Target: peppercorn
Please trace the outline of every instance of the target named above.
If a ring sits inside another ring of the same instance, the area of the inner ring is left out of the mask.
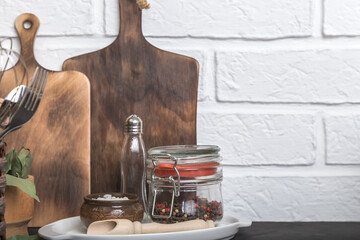
[[[167,224],[178,222],[180,222],[197,219],[210,220],[214,220],[214,221],[222,219],[222,203],[215,201],[208,201],[207,199],[198,197],[190,198],[188,196],[184,199],[191,199],[190,202],[183,201],[183,198],[174,199],[173,207],[173,211],[174,212],[170,213],[171,208],[171,204],[165,201],[160,204],[155,204],[156,209],[155,210],[155,215],[165,215],[166,213],[171,216],[165,220]],[[153,221],[161,223],[164,223],[165,219],[159,219],[153,218]],[[192,212],[184,212],[189,210]]]

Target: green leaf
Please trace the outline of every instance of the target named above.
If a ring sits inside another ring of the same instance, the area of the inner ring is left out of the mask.
[[[36,194],[36,190],[34,182],[31,181],[31,180],[19,178],[8,174],[5,174],[7,183],[5,183],[9,186],[14,186],[20,189],[26,193],[39,202],[41,202]]]
[[[14,175],[12,176],[20,177],[21,175],[22,170],[22,166],[21,162],[16,153],[15,151],[13,157],[11,164],[12,166],[11,165],[11,170],[9,174]]]
[[[33,158],[31,154],[29,149],[23,147],[20,151],[18,155],[18,157],[20,161],[22,166],[22,170],[20,176],[20,177],[25,179],[27,178],[30,171],[31,166],[32,164]]]
[[[6,156],[6,162],[7,160],[6,166],[5,173],[8,173],[11,169],[11,161],[13,157],[14,153],[15,155],[16,153],[15,149],[12,149]]]
[[[20,160],[25,158],[26,156],[26,150],[23,146],[18,153],[18,156]]]
[[[21,235],[14,235],[10,237],[5,240],[38,240],[38,235],[25,236]]]

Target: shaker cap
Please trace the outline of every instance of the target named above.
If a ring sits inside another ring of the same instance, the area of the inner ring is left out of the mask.
[[[143,124],[141,118],[136,115],[137,114],[132,114],[125,120],[124,127],[124,132],[127,133],[143,133],[143,129],[142,128]]]

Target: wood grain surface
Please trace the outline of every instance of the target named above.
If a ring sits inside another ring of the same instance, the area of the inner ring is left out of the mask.
[[[199,66],[197,61],[191,58],[172,53],[166,52],[155,47],[145,40],[141,27],[141,11],[138,7],[135,0],[119,0],[120,12],[120,33],[116,40],[109,46],[101,50],[66,60],[63,66],[63,70],[77,70],[86,74],[90,81],[91,87],[91,188],[93,193],[120,190],[120,158],[123,136],[123,123],[128,116],[134,113],[143,119],[144,129],[144,140],[146,148],[157,146],[183,144],[196,144],[196,118],[197,96]]]
[[[34,175],[37,192],[41,202],[35,204],[35,210],[34,217],[29,226],[40,226],[64,218],[78,215],[84,196],[90,193],[90,86],[87,77],[82,73],[73,71],[61,72],[49,72],[48,78],[43,97],[34,117],[20,129],[7,135],[4,140],[8,144],[7,149],[26,147],[30,149],[34,159],[30,173]],[[21,46],[21,53],[26,63],[30,79],[33,75],[38,64],[34,56],[33,49],[35,36],[39,26],[39,19],[33,14],[22,14],[16,20],[16,29],[20,38]],[[4,97],[9,91],[15,87],[14,72],[10,69],[5,73],[0,86],[0,96]],[[32,23],[31,29],[25,29],[23,24],[27,21]],[[20,70],[23,66],[19,63],[14,66]]]
[[[6,226],[4,217],[5,213],[6,201],[4,196],[6,187],[6,178],[4,174],[5,174],[6,162],[6,152],[5,154],[6,149],[6,145],[5,143],[0,141],[0,240],[5,240],[6,238]]]

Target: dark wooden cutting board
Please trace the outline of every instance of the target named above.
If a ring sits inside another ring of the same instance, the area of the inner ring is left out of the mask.
[[[123,136],[123,123],[128,116],[134,113],[142,118],[144,126],[144,141],[147,149],[156,146],[182,144],[196,144],[196,118],[197,96],[199,66],[197,61],[189,57],[183,56],[158,49],[145,40],[141,27],[141,11],[138,7],[135,0],[119,0],[120,10],[120,33],[116,40],[109,46],[101,50],[66,60],[63,66],[63,70],[77,70],[86,74],[90,81],[91,90],[91,192],[120,191],[120,158]]]
[[[30,226],[40,226],[64,218],[79,215],[79,210],[84,196],[90,193],[90,86],[87,77],[80,72],[68,71],[54,72],[50,71],[42,100],[33,118],[20,129],[7,135],[4,140],[7,144],[8,151],[14,147],[18,149],[24,146],[30,149],[34,159],[32,166],[31,173],[34,177],[38,195],[41,201],[35,204],[34,219],[30,222]],[[39,19],[34,14],[22,14],[16,20],[16,27],[21,43],[21,53],[26,63],[30,80],[39,64],[35,59],[33,49],[35,36],[39,26]],[[9,69],[4,75],[0,85],[0,93],[3,97],[15,87],[14,74],[13,69]],[[24,22],[30,22],[32,25],[30,29],[24,29]],[[19,63],[14,66],[19,69],[23,66]]]

